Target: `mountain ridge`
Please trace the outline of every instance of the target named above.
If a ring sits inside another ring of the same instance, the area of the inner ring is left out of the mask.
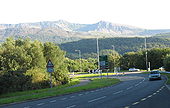
[[[155,35],[156,34],[170,32],[170,29],[161,29],[153,30],[145,29],[127,25],[111,23],[112,22],[100,21],[99,22],[92,24],[85,24],[71,23],[67,21],[63,20],[59,20],[57,21],[45,21],[32,23],[28,23],[8,24],[0,24],[0,39],[1,41],[6,39],[7,37],[11,36],[15,38],[19,38],[17,37],[24,38],[30,38],[34,37],[34,41],[35,40],[37,36],[37,40],[44,41],[50,41],[48,40],[58,43],[60,43],[67,38],[66,40],[70,38],[74,41],[74,37],[76,41],[78,39],[87,38],[106,37],[124,37],[135,36],[135,37]],[[59,39],[63,38],[62,39],[62,40]]]

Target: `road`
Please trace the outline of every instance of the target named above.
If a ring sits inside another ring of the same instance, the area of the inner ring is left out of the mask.
[[[122,80],[122,82],[116,85],[111,86],[90,91],[81,92],[72,94],[55,97],[44,99],[26,102],[21,103],[19,104],[15,104],[4,106],[2,107],[5,108],[169,108],[170,104],[170,91],[166,88],[165,84],[164,86],[166,80],[164,76],[162,79],[163,80],[148,81],[148,75],[146,74],[127,74],[129,75],[121,76],[113,76]]]

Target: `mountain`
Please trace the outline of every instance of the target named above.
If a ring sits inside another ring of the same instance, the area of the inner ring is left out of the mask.
[[[154,35],[156,34],[170,32],[170,29],[156,30],[152,30],[144,29],[136,27],[120,24],[115,24],[110,22],[102,21],[98,22],[94,24],[81,24],[71,23],[63,20],[59,20],[57,21],[47,21],[31,23],[8,24],[0,24],[0,41],[4,41],[7,37],[11,36],[15,38],[31,38],[32,40],[36,40],[45,41],[43,42],[49,41],[53,42],[58,43],[68,42],[82,39],[87,38],[106,37],[137,37],[149,35]]]

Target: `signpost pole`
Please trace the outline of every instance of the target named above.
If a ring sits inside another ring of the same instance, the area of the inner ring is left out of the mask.
[[[52,73],[50,73],[50,88],[52,88]]]
[[[52,72],[54,72],[54,66],[51,60],[48,60],[46,67],[47,68],[47,72],[51,73],[50,74],[50,88],[52,88]]]

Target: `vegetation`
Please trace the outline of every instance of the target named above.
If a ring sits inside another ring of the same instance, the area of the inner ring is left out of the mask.
[[[119,38],[115,37],[117,38],[100,38],[99,41],[99,47],[100,51],[103,50],[108,49],[112,49],[112,45],[116,46],[115,47],[115,51],[122,55],[125,53],[130,52],[134,52],[143,50],[145,48],[144,41],[145,43],[144,38]],[[78,41],[61,44],[60,45],[61,49],[65,50],[67,53],[67,57],[72,58],[78,58],[78,54],[74,51],[78,49],[81,50],[82,54],[82,57],[85,58],[86,58],[88,54],[88,57],[98,57],[96,56],[95,56],[97,51],[96,46],[96,39],[83,39]],[[163,48],[170,47],[170,39],[163,38],[159,38],[149,37],[147,39],[147,47],[148,49],[155,48]]]
[[[73,88],[68,88],[67,89],[68,85],[55,87],[56,88],[50,89],[34,90],[26,92],[19,92],[12,95],[12,94],[9,94],[2,97],[4,98],[0,98],[0,104],[5,104],[14,102],[18,102],[26,100],[36,99],[41,98],[52,96],[56,96],[60,95],[65,94],[76,92],[78,92],[86,90],[90,90],[103,87],[112,85],[121,82],[117,79],[108,79],[105,78],[101,79],[91,79],[91,82],[86,85]],[[8,96],[12,96],[12,97],[8,97]],[[26,94],[30,93],[29,94],[29,95]],[[19,97],[18,95],[19,93]]]

